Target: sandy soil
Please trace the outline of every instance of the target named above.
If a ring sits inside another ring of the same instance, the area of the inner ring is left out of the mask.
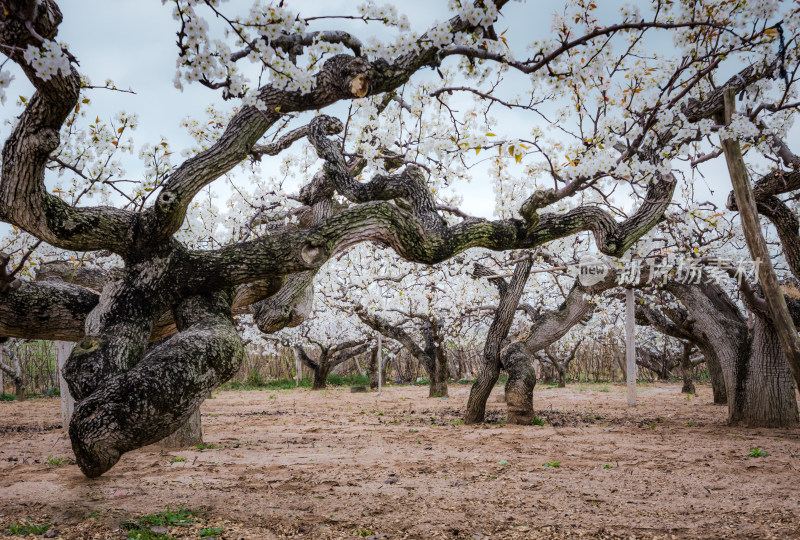
[[[349,389],[219,392],[201,408],[206,440],[216,448],[164,451],[150,447],[125,455],[118,465],[99,479],[88,481],[68,459],[72,456],[68,439],[60,428],[59,401],[54,399],[0,404],[0,532],[25,519],[51,523],[63,538],[124,538],[123,522],[178,506],[203,511],[197,524],[169,529],[176,538],[198,538],[201,528],[224,528],[223,538],[552,538],[800,538],[800,431],[731,428],[724,425],[725,409],[711,404],[710,389],[700,386],[698,396],[687,399],[675,384],[640,386],[640,405],[630,410],[625,406],[624,387],[617,385],[573,385],[565,389],[537,388],[534,403],[548,426],[506,426],[501,387],[490,398],[489,424],[473,427],[459,422],[470,389],[453,384],[449,399],[426,399],[426,387],[393,387],[382,394],[349,394]],[[769,453],[769,457],[747,458],[756,446]]]

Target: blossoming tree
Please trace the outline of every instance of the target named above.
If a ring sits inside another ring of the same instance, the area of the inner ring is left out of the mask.
[[[768,87],[779,70],[797,66],[792,45],[778,58],[775,46],[781,18],[787,44],[794,45],[798,11],[793,6],[764,1],[731,10],[729,3],[655,1],[644,13],[626,6],[608,21],[593,2],[574,0],[555,18],[551,34],[534,41],[530,58],[512,35],[527,31],[526,16],[506,21],[501,16],[521,6],[504,0],[450,3],[451,17],[417,32],[394,8],[367,3],[348,16],[389,30],[385,39],[360,39],[353,33],[323,27],[331,20],[293,12],[282,3],[256,3],[247,15],[235,16],[213,1],[174,0],[179,64],[175,85],[201,84],[242,105],[205,133],[206,142],[179,163],[158,141],[145,154],[152,167],[133,183],[119,174],[93,175],[81,147],[85,140],[97,155],[124,146],[132,118],[125,114],[106,126],[80,118],[80,110],[93,86],[77,72],[79,52],[55,41],[63,17],[56,0],[1,0],[0,9],[1,88],[8,84],[7,64],[34,86],[3,145],[0,185],[0,219],[56,250],[110,254],[115,262],[100,292],[77,283],[20,279],[18,259],[0,272],[3,335],[53,337],[61,332],[78,341],[63,371],[76,402],[69,432],[78,465],[87,476],[96,477],[111,468],[124,452],[155,442],[175,430],[196,410],[208,391],[233,375],[242,361],[243,347],[231,313],[272,297],[295,306],[299,284],[337,253],[368,240],[386,244],[407,261],[434,265],[475,246],[495,250],[527,249],[582,231],[591,231],[600,252],[619,257],[660,219],[673,197],[678,180],[671,160],[686,155],[687,147],[717,129],[713,119],[723,107],[723,90],[752,91],[761,96],[792,95],[784,82]],[[296,198],[308,210],[310,219],[276,228],[269,226],[288,212],[285,194],[262,195],[259,204],[226,243],[217,241],[214,226],[203,244],[192,231],[204,223],[198,196],[249,159],[276,155],[306,137],[323,171],[311,170]],[[451,178],[448,163],[479,158],[491,154],[490,175],[500,202],[499,220],[484,220],[445,211],[430,186]],[[379,128],[389,114],[420,118],[417,132],[401,131],[400,145],[379,135],[351,140],[346,123],[327,114],[308,118],[311,112],[354,100],[369,102]],[[453,122],[450,138],[426,139],[425,111],[404,108],[403,85],[422,81],[430,68],[443,79],[419,86]],[[52,191],[51,175],[70,170],[80,186],[72,200]],[[507,107],[529,115],[521,133],[494,120],[493,108]],[[635,200],[634,206],[610,211],[599,206],[620,186]],[[651,54],[651,34],[675,45],[664,54]],[[786,115],[788,100],[765,99],[776,119]],[[441,168],[429,167],[419,157],[439,152],[448,158]],[[738,115],[729,128],[736,136],[753,122]],[[517,77],[524,85],[522,98],[503,83]],[[724,68],[738,74],[721,84],[714,75]],[[475,106],[463,112],[461,94],[475,96]]]

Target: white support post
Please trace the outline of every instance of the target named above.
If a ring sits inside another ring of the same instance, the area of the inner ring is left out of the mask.
[[[625,289],[626,301],[626,368],[627,390],[627,400],[628,406],[636,406],[636,388],[637,372],[635,346],[635,314],[634,291],[633,287]]]
[[[62,420],[62,426],[64,430],[68,429],[75,403],[73,398],[69,392],[69,388],[63,376],[62,372],[64,365],[70,354],[72,349],[72,344],[64,341],[54,341],[54,347],[55,357],[58,373],[60,394],[61,398]]]
[[[382,384],[383,366],[382,343],[382,335],[379,333],[377,337],[378,357],[377,356],[378,379],[378,395],[380,396],[382,393]]]
[[[298,354],[296,353],[295,352],[296,372],[295,378],[296,380],[296,387],[300,387],[299,386],[302,379],[302,363]]]

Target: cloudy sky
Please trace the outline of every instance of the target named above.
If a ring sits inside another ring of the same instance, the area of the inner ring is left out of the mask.
[[[137,113],[140,120],[135,136],[137,148],[146,142],[155,143],[166,137],[177,151],[193,144],[179,122],[186,117],[202,118],[206,107],[213,104],[224,108],[234,104],[222,102],[219,92],[196,85],[186,85],[183,91],[176,90],[173,84],[177,51],[175,33],[178,24],[171,17],[172,6],[156,0],[63,0],[59,2],[64,14],[58,40],[67,44],[80,63],[80,71],[89,76],[94,84],[102,84],[105,79],[112,79],[119,88],[132,89],[135,94],[96,90],[91,92],[92,103],[91,114],[109,117],[121,110]],[[561,8],[561,2],[511,2],[504,10],[504,16],[496,26],[501,30],[509,25],[525,32],[508,32],[512,47],[523,52],[525,43],[549,32],[552,10]],[[472,184],[458,187],[464,198],[463,209],[476,216],[491,217],[494,209],[494,198],[491,183],[478,172]],[[398,9],[408,15],[414,28],[427,28],[435,21],[449,18],[445,0],[408,0]],[[303,13],[326,14],[353,13],[355,3],[343,0],[287,0],[290,7]],[[726,179],[722,168],[712,170],[711,177],[697,183],[699,201],[709,197],[719,203],[724,200]],[[32,89],[18,73],[1,115],[6,121],[20,111],[14,104],[17,95],[31,95]],[[327,28],[338,28],[352,31],[363,39],[369,30],[360,21],[325,21]],[[226,13],[245,13],[250,2],[243,0],[222,3]],[[520,124],[513,114],[496,108],[494,115],[506,124]],[[126,162],[129,177],[136,174],[136,159]],[[601,8],[613,19],[615,11],[605,2]],[[7,135],[10,126],[2,125],[0,139]],[[712,186],[718,186],[713,197],[708,191]],[[273,158],[276,169],[280,158]],[[429,72],[419,76],[436,76]]]

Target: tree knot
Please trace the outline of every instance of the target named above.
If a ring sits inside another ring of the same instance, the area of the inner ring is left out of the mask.
[[[312,242],[307,242],[300,248],[300,257],[303,262],[310,267],[316,267],[322,264],[327,258],[327,254],[324,246],[322,243]]]

